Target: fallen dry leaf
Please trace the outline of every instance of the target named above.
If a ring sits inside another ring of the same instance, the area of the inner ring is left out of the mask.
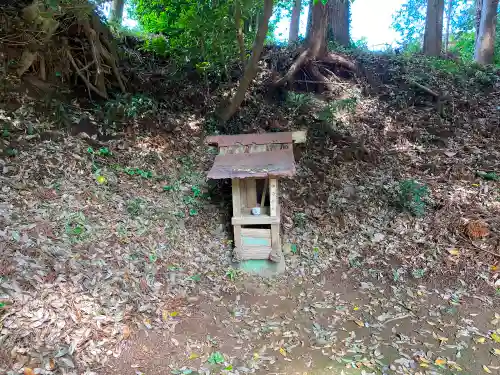
[[[490,336],[493,341],[497,343],[500,343],[500,335],[495,332],[492,332]]]
[[[447,362],[447,360],[442,358],[437,358],[434,363],[439,366],[442,366],[446,364]]]
[[[131,331],[128,325],[125,325],[123,328],[122,336],[123,340],[127,340],[130,336],[131,335]]]
[[[454,248],[449,250],[448,250],[450,254],[454,256],[458,256],[460,253],[458,249]]]

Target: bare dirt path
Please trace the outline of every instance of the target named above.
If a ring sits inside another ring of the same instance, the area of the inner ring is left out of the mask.
[[[390,285],[369,281],[354,281],[339,269],[326,277],[320,277],[316,281],[280,280],[271,284],[241,276],[234,293],[222,295],[216,301],[203,297],[188,304],[185,313],[169,318],[171,325],[163,329],[140,329],[132,334],[129,340],[122,343],[122,354],[98,372],[108,374],[137,375],[214,373],[299,374],[467,374],[498,373],[500,341],[495,332],[500,323],[490,299],[477,296],[462,289],[458,281],[454,287],[440,288],[435,285],[398,284]]]

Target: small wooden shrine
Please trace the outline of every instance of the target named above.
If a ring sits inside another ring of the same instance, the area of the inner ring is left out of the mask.
[[[291,132],[214,136],[206,138],[206,144],[218,146],[219,152],[208,175],[209,179],[223,179],[230,178],[232,182],[232,196],[233,212],[232,223],[234,230],[235,257],[239,260],[264,259],[280,262],[282,257],[280,234],[280,209],[278,187],[278,178],[283,177],[292,177],[295,173],[295,166],[293,150],[293,143],[301,143],[306,141],[306,131]]]

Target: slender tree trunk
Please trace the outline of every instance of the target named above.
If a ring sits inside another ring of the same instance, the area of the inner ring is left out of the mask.
[[[349,28],[350,12],[350,0],[330,0],[327,2],[328,24],[328,40],[332,40],[343,46],[349,46],[350,42],[350,32]]]
[[[310,58],[314,58],[326,54],[327,48],[326,38],[327,28],[327,17],[326,6],[319,0],[314,5],[312,9],[312,13],[311,28],[309,36],[307,41],[310,52]]]
[[[426,22],[424,38],[424,54],[431,56],[440,56],[442,48],[443,24],[444,0],[427,0],[427,7]]]
[[[121,25],[122,20],[125,1],[126,0],[113,0],[111,10],[110,17],[110,21],[113,23],[119,24]]]
[[[309,39],[309,36],[312,25],[312,10],[314,6],[314,0],[310,0],[309,2],[308,11],[308,16],[306,28],[306,40]]]
[[[451,24],[451,20],[453,16],[453,6],[454,0],[448,0],[447,8],[446,13],[447,14],[446,21],[446,28],[444,42],[445,43],[444,48],[444,52],[448,54],[449,44],[450,34]]]
[[[494,52],[496,32],[497,16],[497,11],[499,0],[483,0],[483,5],[481,13],[479,32],[476,42],[475,49],[475,61],[481,64],[492,64],[494,60]]]
[[[237,35],[237,41],[239,46],[241,63],[244,65],[246,60],[245,46],[244,42],[243,25],[241,17],[241,5],[239,0],[235,0],[234,9],[234,16]]]
[[[327,17],[326,6],[322,4],[322,1],[318,0],[309,11],[312,12],[311,19],[311,23],[307,39],[307,49],[300,54],[298,58],[297,58],[284,76],[276,82],[277,86],[283,85],[292,80],[293,76],[300,70],[302,66],[306,64],[313,59],[317,57],[326,55],[327,51],[326,35],[327,23]]]
[[[289,43],[292,43],[297,41],[298,40],[299,30],[300,19],[301,5],[301,0],[295,0],[292,12],[290,24],[289,35]]]
[[[480,23],[481,19],[481,15],[483,4],[483,0],[476,0],[475,7],[475,41],[477,44],[477,41],[479,34]]]
[[[257,72],[258,63],[264,46],[264,42],[268,31],[269,20],[272,14],[273,4],[273,0],[264,0],[264,7],[263,16],[258,29],[252,51],[252,55],[247,63],[244,75],[240,82],[237,90],[229,105],[221,115],[221,119],[225,122],[231,118],[237,110],[243,101],[247,90],[255,76]]]

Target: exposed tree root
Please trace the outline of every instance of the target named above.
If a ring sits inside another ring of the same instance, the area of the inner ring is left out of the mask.
[[[12,8],[9,18],[22,17],[22,22],[13,22],[9,33],[14,36],[10,46],[8,40],[4,43],[13,50],[17,49],[22,57],[19,61],[16,72],[20,76],[35,73],[41,80],[70,82],[75,80],[84,84],[90,94],[96,94],[104,98],[108,98],[108,90],[113,86],[117,87],[123,92],[127,92],[123,77],[118,67],[118,57],[112,41],[112,35],[99,18],[94,5],[87,0],[77,0],[62,4],[57,13],[48,11],[43,2],[35,1],[28,5],[20,3],[21,11]],[[30,42],[18,43],[17,40],[26,40]]]
[[[328,53],[327,55],[323,56],[320,60],[323,62],[336,65],[340,65],[342,67],[355,73],[357,72],[357,69],[355,63],[345,57],[338,54],[332,53]]]
[[[313,63],[309,65],[309,70],[312,74],[314,78],[323,83],[323,84],[328,91],[334,91],[335,87],[335,84],[331,82],[328,78],[321,73],[319,67],[315,64]]]
[[[83,74],[81,69],[79,69],[69,49],[67,51],[67,56],[69,60],[74,68],[77,74],[82,80],[85,84],[89,91],[93,91],[94,92],[103,98],[107,99],[108,97],[107,93],[104,91],[100,90],[91,83],[88,80]]]
[[[280,86],[285,85],[285,84],[290,82],[297,72],[299,72],[302,67],[308,63],[309,59],[308,54],[309,56],[310,50],[308,49],[304,51],[303,51],[289,69],[287,73],[281,79],[276,82],[276,86]]]
[[[329,77],[335,77],[335,73],[333,71],[335,67],[340,67],[353,73],[357,72],[356,64],[347,58],[343,56],[333,53],[328,53],[319,57],[315,56],[313,51],[309,48],[301,53],[291,66],[287,72],[282,78],[275,82],[275,86],[282,86],[293,83],[295,76],[303,69],[307,70],[313,78],[311,81],[318,83],[322,83],[326,90],[330,91],[334,91],[335,84]],[[327,75],[321,72],[322,69]],[[331,69],[326,68],[331,66]]]

